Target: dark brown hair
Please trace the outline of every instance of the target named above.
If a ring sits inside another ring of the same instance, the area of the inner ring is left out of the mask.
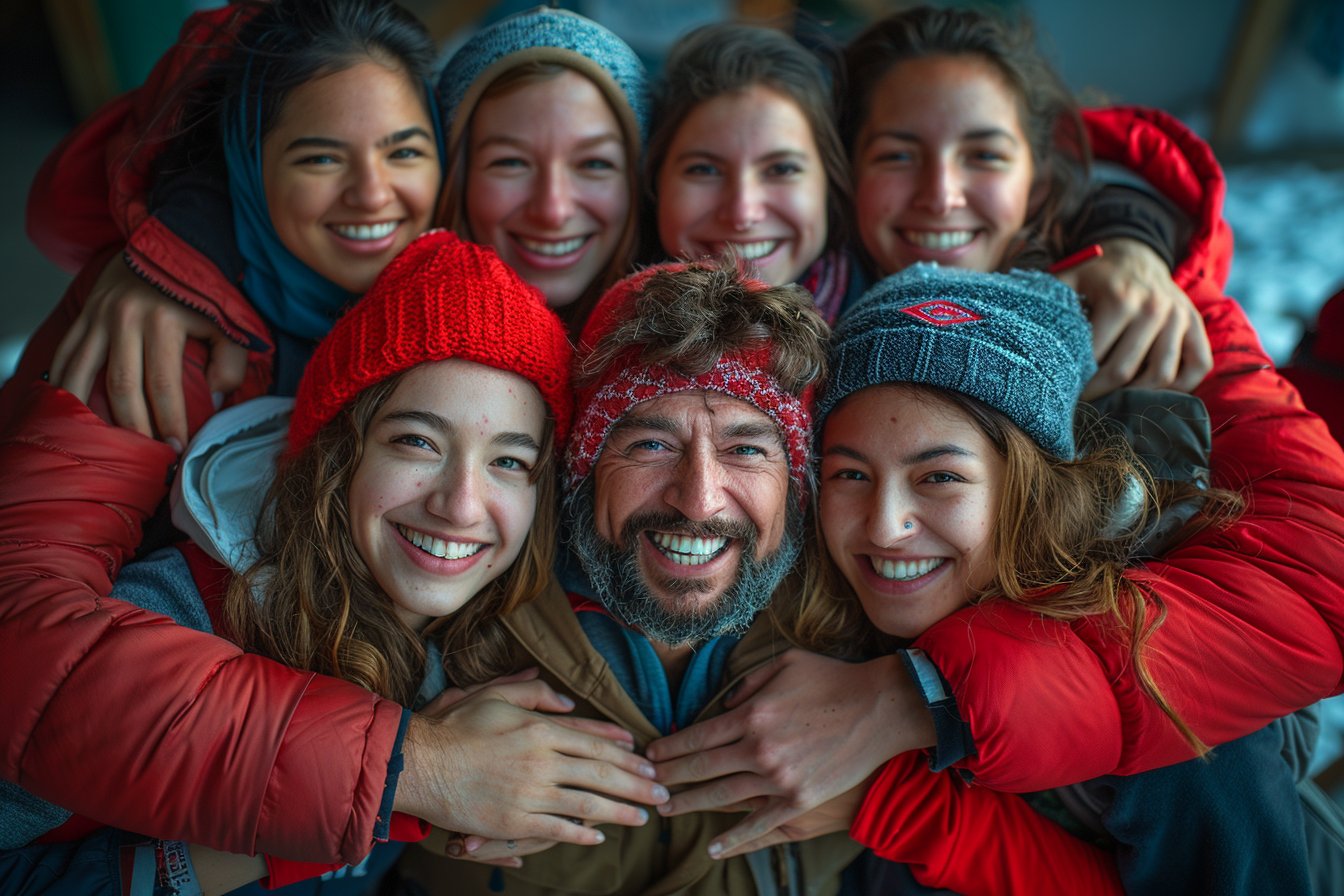
[[[897,12],[871,25],[850,43],[844,53],[847,91],[841,118],[841,133],[851,158],[870,111],[873,92],[881,78],[896,64],[910,59],[970,55],[984,59],[998,70],[1019,101],[1020,122],[1031,148],[1040,201],[1028,218],[1021,245],[1012,253],[1020,258],[1004,259],[1004,266],[1040,266],[1042,259],[1058,257],[1063,251],[1063,226],[1076,211],[1084,195],[1090,162],[1090,147],[1077,102],[1062,80],[1038,50],[1030,22],[1024,17],[1011,20],[996,12],[921,6]]]
[[[729,260],[690,263],[678,269],[657,271],[645,280],[632,312],[602,338],[576,375],[576,386],[587,387],[617,358],[638,347],[642,363],[667,367],[695,377],[711,369],[723,356],[768,347],[771,361],[768,371],[785,390],[797,396],[825,376],[829,328],[816,311],[807,290],[793,284],[768,286],[748,278]]]

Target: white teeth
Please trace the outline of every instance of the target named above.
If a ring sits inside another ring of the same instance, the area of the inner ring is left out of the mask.
[[[482,543],[474,542],[470,543],[447,541],[408,528],[399,524],[395,527],[404,537],[419,549],[438,558],[452,560],[464,559],[477,553],[487,546]]]
[[[576,237],[572,239],[561,241],[539,241],[518,237],[518,242],[529,251],[542,255],[556,257],[565,255],[577,251],[586,241],[587,237]]]
[[[397,227],[400,222],[394,221],[373,224],[359,225],[333,225],[333,229],[344,238],[362,241],[370,241],[384,238],[392,233]]]
[[[885,579],[897,581],[910,581],[923,576],[940,566],[945,562],[944,558],[931,559],[927,558],[913,561],[897,560],[889,560],[870,555],[869,559],[875,573]]]
[[[728,542],[728,538],[722,536],[707,538],[695,537],[658,532],[651,532],[650,537],[664,555],[680,565],[700,565],[708,562],[714,558]]]
[[[755,260],[773,253],[780,243],[780,240],[764,240],[746,243],[731,243],[732,246],[740,257],[746,260]]]
[[[974,231],[965,230],[957,231],[928,231],[902,230],[901,234],[908,241],[923,248],[934,250],[946,250],[960,247],[970,242],[975,236]]]

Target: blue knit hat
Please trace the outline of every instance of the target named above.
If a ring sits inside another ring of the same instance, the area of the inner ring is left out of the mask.
[[[524,62],[557,63],[573,69],[590,79],[603,92],[632,144],[630,158],[637,159],[648,132],[650,102],[648,77],[642,62],[632,49],[610,30],[583,16],[564,9],[539,7],[504,18],[474,34],[447,62],[439,78],[438,97],[441,113],[450,125],[448,146],[456,146],[483,92],[498,76]]]
[[[1064,459],[1074,458],[1073,415],[1083,387],[1097,369],[1092,354],[1091,330],[1075,293],[1055,278],[1042,272],[984,273],[920,263],[876,283],[842,315],[833,335],[829,380],[816,410],[816,431],[820,433],[826,416],[846,397],[866,387],[886,383],[914,383],[955,391],[971,396],[1003,413],[1051,455]]]

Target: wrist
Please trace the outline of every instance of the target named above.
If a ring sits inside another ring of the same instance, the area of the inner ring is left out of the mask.
[[[926,749],[935,745],[937,740],[933,717],[921,686],[901,653],[896,652],[865,663],[866,673],[872,676],[871,680],[881,682],[878,704],[875,708],[875,716],[879,721],[887,758],[914,750]]]

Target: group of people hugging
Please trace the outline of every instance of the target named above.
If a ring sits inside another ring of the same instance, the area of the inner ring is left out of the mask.
[[[676,38],[656,79],[612,31],[574,12],[542,6],[480,28],[436,71],[436,46],[420,21],[385,0],[269,0],[195,13],[146,82],[85,121],[48,157],[29,194],[29,233],[46,254],[78,273],[0,393],[0,893],[195,896],[266,888],[306,894],[1329,894],[1344,886],[1344,816],[1306,775],[1319,724],[1313,705],[1344,686],[1344,452],[1271,363],[1225,284],[1232,252],[1219,165],[1201,139],[1160,110],[1080,107],[1038,51],[1030,24],[1001,12],[918,6],[879,19],[842,47],[822,33],[721,21]]]

